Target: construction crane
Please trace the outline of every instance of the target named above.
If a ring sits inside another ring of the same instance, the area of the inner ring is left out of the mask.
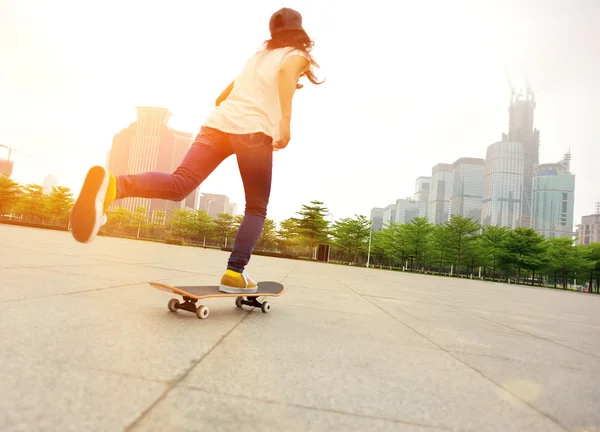
[[[511,93],[511,104],[514,100],[515,94],[515,88],[510,79],[509,73],[507,68],[505,68],[506,81],[508,86],[509,86]]]
[[[0,147],[6,148],[8,151],[8,162],[10,162],[12,152],[18,152],[28,156],[32,156],[31,155],[22,151],[14,149],[10,144],[8,146],[3,144],[0,144]]]

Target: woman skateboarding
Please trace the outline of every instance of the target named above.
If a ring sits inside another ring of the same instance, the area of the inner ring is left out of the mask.
[[[270,38],[262,49],[253,55],[237,77],[219,96],[214,109],[203,124],[194,142],[175,173],[147,172],[143,174],[115,176],[100,166],[94,166],[88,171],[80,193],[71,212],[71,231],[74,238],[81,243],[91,242],[107,219],[106,212],[113,201],[128,197],[156,198],[180,202],[191,193],[228,157],[235,153],[244,188],[246,201],[244,217],[237,233],[226,271],[220,282],[220,291],[228,293],[255,293],[258,285],[247,275],[245,268],[263,228],[271,187],[273,150],[285,148],[289,144],[292,101],[300,77],[305,76],[314,84],[318,84],[312,68],[318,66],[310,54],[313,43],[303,28],[301,14],[293,9],[283,8],[273,14],[270,20]]]

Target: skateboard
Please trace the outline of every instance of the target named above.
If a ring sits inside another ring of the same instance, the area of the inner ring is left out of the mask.
[[[168,303],[168,309],[172,312],[176,312],[180,309],[196,314],[199,319],[206,319],[209,314],[209,310],[207,306],[203,305],[196,306],[197,301],[204,298],[221,297],[236,297],[235,305],[240,308],[244,305],[260,308],[263,313],[268,313],[272,307],[267,301],[259,302],[256,297],[263,296],[279,296],[283,293],[285,289],[283,285],[279,283],[270,281],[257,282],[258,291],[245,296],[245,298],[238,293],[226,293],[219,291],[219,285],[179,286],[173,286],[159,282],[148,282],[151,286],[159,290],[183,296],[183,303],[173,297]]]

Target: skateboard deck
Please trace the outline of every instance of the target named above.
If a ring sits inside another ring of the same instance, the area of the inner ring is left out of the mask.
[[[171,312],[175,312],[180,309],[188,311],[196,314],[198,318],[203,319],[207,318],[209,314],[209,310],[207,306],[202,305],[196,306],[197,301],[204,298],[221,297],[236,297],[235,305],[240,308],[244,305],[260,308],[263,313],[270,312],[271,306],[267,301],[259,302],[256,297],[279,296],[283,293],[285,289],[283,285],[279,283],[271,281],[257,282],[258,291],[254,293],[226,293],[219,291],[219,285],[213,285],[179,286],[174,286],[158,282],[150,282],[149,284],[154,288],[159,290],[176,294],[182,296],[184,301],[182,302],[176,299],[171,299],[168,304],[168,308]]]

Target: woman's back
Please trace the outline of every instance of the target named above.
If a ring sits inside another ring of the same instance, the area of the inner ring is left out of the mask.
[[[269,50],[265,49],[258,52],[249,59],[241,72],[235,80],[235,84],[227,99],[217,106],[209,116],[204,125],[229,133],[238,134],[244,134],[262,132],[276,140],[278,136],[279,123],[281,116],[277,82],[278,71],[284,59],[290,55],[306,56],[302,51],[289,47]]]

